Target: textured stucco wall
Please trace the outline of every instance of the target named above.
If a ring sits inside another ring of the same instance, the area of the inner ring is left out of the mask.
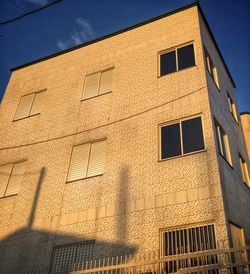
[[[202,18],[200,18],[202,40],[217,68],[218,75],[220,86],[219,90],[207,70],[206,71],[210,105],[211,106],[212,118],[215,117],[222,127],[228,136],[229,143],[232,161],[232,166],[230,166],[218,152],[217,155],[218,162],[221,180],[222,192],[224,199],[224,203],[226,211],[226,215],[227,223],[231,222],[243,228],[246,241],[249,243],[250,239],[250,189],[243,182],[241,174],[239,158],[239,152],[247,161],[247,152],[244,139],[240,125],[235,120],[229,109],[228,98],[227,91],[235,103],[237,109],[237,101],[234,87],[227,73],[204,23]]]
[[[227,240],[227,231],[221,192],[219,170],[212,125],[197,8],[194,7],[90,45],[16,71],[12,75],[1,106],[0,121],[1,146],[0,155],[0,164],[27,159],[26,170],[20,193],[16,196],[0,199],[0,267],[7,273],[11,269],[29,268],[36,265],[49,266],[52,247],[57,244],[83,241],[90,239],[96,239],[95,256],[105,256],[159,249],[160,230],[170,227],[206,223],[215,223],[217,241]],[[206,149],[201,152],[160,162],[158,158],[159,148],[158,125],[164,122],[169,122],[201,113],[202,118]],[[106,137],[107,147],[105,170],[104,175],[70,183],[66,182],[72,146]],[[194,42],[196,66],[158,78],[158,52],[190,41]],[[114,65],[114,77],[112,93],[84,101],[80,100],[86,74],[98,71]],[[13,122],[13,118],[21,95],[47,88],[45,102],[40,115]],[[33,209],[34,221],[28,226],[41,167],[45,167],[45,174],[41,182],[41,188]]]

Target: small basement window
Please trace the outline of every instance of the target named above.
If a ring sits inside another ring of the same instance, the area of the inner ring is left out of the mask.
[[[162,232],[162,244],[161,255],[165,257],[172,256],[187,254],[205,251],[212,250],[216,250],[216,241],[214,225],[212,223],[207,225],[202,225],[198,226],[186,227],[171,229]],[[190,259],[174,260],[168,262],[164,264],[164,273],[176,273],[179,269],[183,269],[198,266],[210,265],[214,264],[218,262],[217,255],[208,255],[210,256],[205,256],[200,260],[194,257]],[[219,273],[216,271],[212,273]]]
[[[85,241],[85,242],[56,246],[53,249],[51,262],[50,273],[63,273],[67,272],[68,273],[75,270],[75,269],[80,263],[82,267],[83,266],[92,259],[93,255],[93,251],[95,242],[93,241]]]

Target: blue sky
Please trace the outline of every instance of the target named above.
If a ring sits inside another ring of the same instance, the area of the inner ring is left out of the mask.
[[[100,0],[62,0],[62,1],[39,12],[32,14],[14,22],[0,26],[0,100],[6,88],[10,75],[10,68],[21,65],[30,61],[35,60],[82,43],[105,35],[135,24],[144,21],[193,2],[192,0]],[[240,112],[250,110],[250,0],[208,0],[201,0],[199,1],[228,67],[235,81],[237,97]],[[41,7],[55,1],[53,0],[0,0],[0,21],[2,22]]]

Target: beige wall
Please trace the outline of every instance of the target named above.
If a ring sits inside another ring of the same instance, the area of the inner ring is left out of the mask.
[[[15,71],[13,73],[1,105],[0,122],[1,147],[0,152],[0,165],[27,158],[27,166],[20,192],[17,196],[8,197],[0,199],[0,245],[1,267],[7,272],[12,267],[30,268],[31,265],[49,266],[52,247],[57,244],[94,239],[97,243],[95,253],[96,257],[159,249],[160,230],[175,226],[190,225],[200,223],[215,223],[217,241],[227,241],[227,231],[223,200],[222,201],[218,164],[225,174],[231,175],[225,171],[216,152],[208,93],[213,113],[216,108],[212,106],[211,85],[206,78],[197,8],[193,7],[183,11],[101,41]],[[202,116],[206,150],[201,152],[159,162],[158,157],[158,125],[167,122],[198,114]],[[72,146],[101,138],[107,138],[107,150],[104,175],[70,183],[66,182]],[[158,78],[158,52],[190,41],[194,42],[196,66]],[[114,77],[112,93],[84,101],[80,101],[84,82],[85,75],[104,69],[114,65]],[[45,102],[40,115],[12,122],[21,96],[45,88],[47,88]],[[46,169],[45,176],[38,182],[42,166]],[[233,130],[237,131],[237,126],[233,124]],[[40,184],[40,192],[35,195]],[[239,190],[245,195],[240,185]],[[223,120],[224,111],[220,114]],[[41,257],[40,262],[34,259]]]

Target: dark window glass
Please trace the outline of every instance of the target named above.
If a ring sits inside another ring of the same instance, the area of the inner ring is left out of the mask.
[[[194,51],[193,44],[177,49],[178,59],[178,70],[184,69],[185,68],[190,67],[195,65]]]
[[[204,149],[204,143],[202,127],[201,118],[202,117],[199,117],[188,120],[182,122],[182,128],[183,148],[183,153],[187,153],[199,150]]]
[[[179,155],[181,155],[181,151],[180,132],[180,124],[178,123],[176,124],[170,125],[162,127],[161,130],[161,158],[163,159]]]
[[[160,76],[165,75],[169,73],[174,72],[177,70],[176,65],[176,53],[177,52],[173,51],[161,55],[160,58]]]

